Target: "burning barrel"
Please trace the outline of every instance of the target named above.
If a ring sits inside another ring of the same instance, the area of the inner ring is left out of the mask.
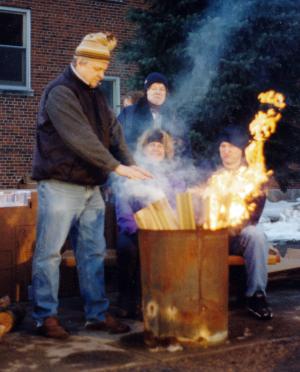
[[[200,342],[204,344],[216,344],[226,340],[228,333],[228,238],[227,230],[210,231],[201,229],[193,230],[154,230],[140,229],[139,234],[144,321],[145,331],[157,339],[175,338],[179,341],[189,341]]]
[[[227,228],[239,226],[248,219],[255,208],[255,203],[249,202],[262,194],[261,186],[266,183],[271,172],[266,169],[263,151],[263,144],[275,130],[281,115],[279,111],[285,107],[284,96],[274,91],[268,91],[257,96],[261,103],[271,105],[266,111],[259,111],[249,125],[249,130],[253,138],[245,150],[246,163],[233,172],[226,168],[210,177],[205,188],[199,188],[203,204],[203,216],[196,221],[204,228],[197,227],[191,192],[176,194],[176,212],[171,208],[166,199],[156,201],[135,213],[135,219],[139,229],[139,241],[141,264],[144,319],[145,330],[154,338],[177,338],[178,340],[201,341],[207,344],[215,344],[225,340],[228,333],[228,241]]]

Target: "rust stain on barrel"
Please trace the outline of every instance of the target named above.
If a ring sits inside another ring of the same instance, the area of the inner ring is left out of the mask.
[[[152,332],[157,337],[182,337],[190,339],[209,337],[219,333],[227,334],[228,316],[228,267],[227,263],[228,251],[228,240],[227,231],[208,232],[203,230],[199,231],[188,230],[158,231],[141,230],[139,234],[142,280],[143,299],[145,323],[146,330]]]

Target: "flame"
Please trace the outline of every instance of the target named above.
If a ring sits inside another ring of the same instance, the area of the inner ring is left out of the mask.
[[[256,206],[251,200],[263,193],[262,187],[268,180],[273,171],[266,171],[265,159],[263,152],[265,141],[275,132],[277,124],[281,117],[280,110],[286,106],[283,95],[272,90],[267,92],[259,94],[258,98],[261,103],[272,105],[267,111],[260,110],[249,125],[249,129],[252,139],[245,150],[245,155],[247,163],[235,171],[222,170],[215,173],[208,182],[204,195],[206,213],[205,220],[203,227],[206,229],[215,230],[228,227],[236,227],[249,218]]]

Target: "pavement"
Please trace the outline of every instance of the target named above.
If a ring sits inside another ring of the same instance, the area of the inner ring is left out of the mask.
[[[26,318],[18,329],[6,335],[0,343],[0,371],[18,372],[35,371],[51,372],[84,371],[159,371],[163,372],[180,371],[300,371],[300,274],[299,270],[290,275],[269,282],[268,298],[274,312],[274,318],[270,321],[260,321],[251,317],[244,308],[237,307],[233,299],[230,300],[229,323],[229,338],[222,345],[205,347],[194,344],[184,344],[181,351],[171,352],[166,349],[161,349],[155,352],[151,351],[143,344],[143,322],[127,320],[132,328],[130,333],[123,335],[113,335],[103,332],[86,331],[83,327],[84,322],[82,306],[80,299],[76,297],[62,299],[60,315],[62,322],[71,332],[71,336],[68,340],[60,341],[49,339],[36,335],[33,330],[33,323],[30,316],[30,304],[24,304],[27,309]]]

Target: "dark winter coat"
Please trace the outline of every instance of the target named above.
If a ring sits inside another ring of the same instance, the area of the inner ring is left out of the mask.
[[[135,105],[128,106],[123,109],[118,117],[118,119],[122,125],[124,133],[125,138],[131,151],[135,152],[138,138],[147,130],[150,129],[154,129],[154,120],[150,109],[150,105],[146,98],[142,97]],[[175,115],[166,105],[162,105],[160,111],[159,111],[162,117],[161,121],[162,125],[160,129],[164,130],[168,132],[173,136],[176,136],[176,131],[179,131],[179,128],[176,128]]]
[[[135,164],[125,142],[120,125],[106,103],[105,97],[99,88],[91,88],[78,78],[69,66],[61,75],[47,86],[41,98],[37,120],[36,148],[34,153],[32,178],[36,180],[54,179],[66,182],[84,185],[97,185],[105,182],[109,173],[115,169],[121,162],[126,165]]]

